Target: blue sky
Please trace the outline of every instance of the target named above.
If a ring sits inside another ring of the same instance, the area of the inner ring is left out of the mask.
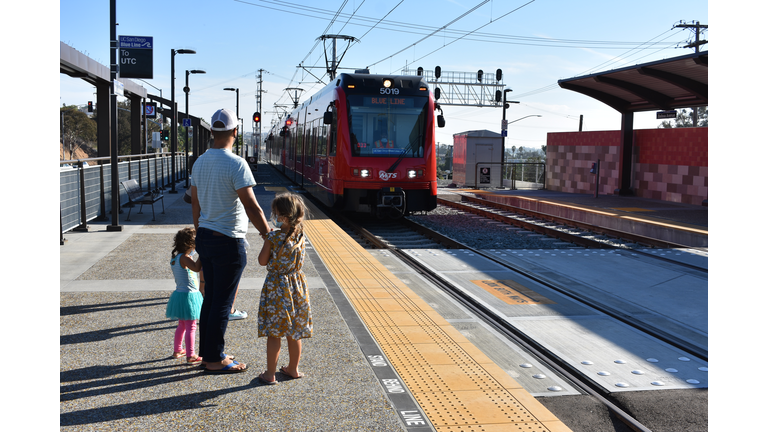
[[[473,0],[364,0],[290,3],[264,0],[202,2],[198,1],[117,1],[117,35],[150,36],[154,38],[154,78],[143,84],[150,92],[170,98],[170,49],[191,48],[198,54],[176,56],[176,97],[183,112],[185,70],[204,69],[206,75],[190,75],[190,114],[206,118],[220,107],[235,108],[235,93],[222,90],[226,87],[240,88],[240,113],[247,131],[252,130],[251,114],[256,110],[257,70],[264,71],[263,123],[268,126],[274,102],[289,104],[284,88],[301,87],[306,98],[323,86],[296,65],[324,67],[324,49],[316,40],[322,34],[342,34],[360,39],[344,55],[341,67],[360,68],[369,66],[372,73],[397,73],[405,67],[432,69],[439,64],[443,71],[476,72],[479,68],[489,73],[502,68],[509,99],[521,101],[506,112],[510,121],[530,115],[540,115],[511,124],[506,146],[540,147],[546,143],[546,132],[577,131],[579,115],[584,115],[584,130],[619,129],[619,113],[586,96],[559,88],[556,80],[692,53],[692,49],[676,48],[694,37],[689,30],[672,28],[679,21],[708,23],[708,2],[590,0],[586,1],[544,0],[487,1]],[[64,0],[60,2],[59,39],[104,65],[109,65],[109,1]],[[450,144],[453,134],[478,128],[500,132],[501,108],[444,106],[447,127],[438,131],[437,141]],[[82,104],[95,99],[93,87],[77,79],[60,74],[60,104]],[[652,128],[659,125],[654,113],[637,114],[635,128]],[[346,48],[346,43],[339,42],[339,52]],[[310,69],[319,77],[323,69]]]

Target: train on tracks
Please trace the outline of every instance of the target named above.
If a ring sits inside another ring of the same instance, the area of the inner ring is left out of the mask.
[[[379,217],[399,217],[412,212],[433,210],[437,204],[435,126],[444,127],[442,112],[423,76],[399,76],[370,74],[364,70],[341,74],[272,127],[264,145],[266,160],[326,205],[337,210],[373,214]]]

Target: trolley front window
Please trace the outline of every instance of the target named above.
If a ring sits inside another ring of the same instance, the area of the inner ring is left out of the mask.
[[[380,157],[423,157],[427,116],[428,98],[423,96],[377,96],[349,95],[347,99],[349,110],[350,138],[353,156]]]

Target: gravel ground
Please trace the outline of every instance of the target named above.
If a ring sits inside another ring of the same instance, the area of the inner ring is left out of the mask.
[[[464,213],[449,207],[439,205],[436,209],[424,215],[412,215],[407,218],[476,249],[550,249],[573,248],[574,246],[567,243],[560,242],[542,235],[529,235],[534,233],[519,230],[509,229],[509,225],[496,223],[488,219],[478,219],[469,217]]]

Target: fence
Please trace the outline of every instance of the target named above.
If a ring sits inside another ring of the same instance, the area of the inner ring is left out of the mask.
[[[533,189],[531,190],[545,189],[546,167],[545,163],[515,162],[479,162],[475,164],[475,178],[479,187],[483,187],[484,182],[486,187],[491,187],[491,182],[503,188],[518,189]],[[490,165],[500,165],[503,169],[501,182],[498,179],[498,174],[494,174],[488,169]],[[481,168],[487,169],[484,180],[481,173]],[[494,181],[490,178],[496,176]]]
[[[546,171],[544,163],[531,163],[516,162],[512,163],[507,163],[505,169],[505,184],[508,180],[510,184],[504,186],[513,189],[545,189],[545,175]]]
[[[96,219],[106,220],[111,211],[112,203],[112,186],[111,178],[112,172],[108,157],[70,161],[62,160],[60,176],[60,226],[62,234],[73,229],[85,229],[87,222]],[[172,158],[169,153],[118,156],[118,182],[133,179],[137,180],[142,190],[163,189],[172,182]],[[176,154],[176,181],[186,179],[187,167],[185,154]],[[128,202],[124,188],[119,188],[120,205]],[[99,161],[101,165],[88,165]]]

